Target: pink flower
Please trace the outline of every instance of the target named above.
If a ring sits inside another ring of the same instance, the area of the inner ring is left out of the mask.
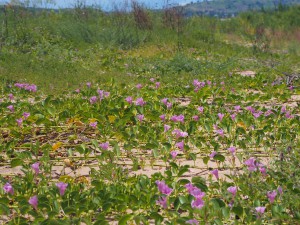
[[[184,142],[182,139],[182,141],[175,144],[175,146],[181,150],[182,152],[184,149]]]
[[[172,104],[173,103],[169,102],[167,104],[166,103],[167,109],[171,109],[172,108]]]
[[[93,122],[92,121],[89,125],[90,127],[95,128],[97,127],[97,121]]]
[[[139,121],[140,122],[142,122],[144,119],[144,115],[143,114],[139,114],[138,113],[137,118]]]
[[[176,151],[171,151],[170,153],[172,157],[172,159],[175,159],[178,154],[178,152]]]
[[[153,82],[156,80],[154,78],[150,78],[150,82],[154,83]]]
[[[200,209],[204,206],[204,202],[202,198],[198,197],[200,198],[196,198],[195,200],[192,200],[191,205],[192,208],[196,208]]]
[[[109,143],[105,142],[106,143],[101,143],[100,142],[99,147],[104,150],[108,150],[109,146]]]
[[[135,104],[138,106],[143,106],[147,103],[142,99],[144,98],[137,98]]]
[[[231,186],[226,190],[231,193],[233,197],[235,197],[237,192],[237,187],[235,186]]]
[[[68,187],[68,184],[63,182],[60,182],[55,185],[58,187],[61,197],[62,196],[63,196],[65,192],[67,187]]]
[[[76,93],[80,93],[80,89],[76,89],[75,91]]]
[[[291,119],[295,117],[289,113],[291,112],[287,111],[286,110],[285,116],[287,119]]]
[[[250,158],[243,163],[248,167],[249,172],[250,171],[255,171],[256,169],[256,161],[254,157],[252,157]]]
[[[227,149],[230,153],[231,152],[234,156],[234,154],[236,151],[236,147],[232,146]]]
[[[86,84],[89,89],[91,86],[91,82],[87,82]]]
[[[256,118],[260,117],[263,113],[262,111],[258,111],[256,112],[252,112],[252,115]]]
[[[138,89],[141,89],[143,87],[142,84],[141,85],[140,83],[136,85],[137,90]]]
[[[28,112],[24,112],[23,115],[24,119],[26,120],[30,115],[30,113]]]
[[[172,127],[166,124],[164,126],[164,132],[166,132]]]
[[[39,169],[40,163],[39,162],[35,162],[35,163],[31,165],[31,167],[35,172],[36,175],[39,174]]]
[[[22,118],[18,118],[20,119],[16,119],[16,121],[19,127],[21,127],[22,126],[23,120]]]
[[[199,222],[197,220],[193,219],[186,221],[186,224],[197,225],[199,225]]]
[[[166,115],[164,114],[162,115],[160,115],[159,118],[163,121],[165,121],[166,117]]]
[[[31,206],[32,204],[32,207],[36,210],[37,210],[38,202],[38,198],[36,194],[35,196],[31,197],[28,202]]]
[[[185,185],[186,188],[189,193],[190,194],[196,198],[203,198],[205,195],[205,193],[200,190],[202,189],[200,189],[192,184],[193,183],[189,183]]]
[[[91,104],[95,104],[97,101],[97,96],[92,96],[89,101],[90,101]]]
[[[125,101],[126,101],[130,104],[132,104],[133,100],[134,99],[130,96],[129,96],[127,97],[126,97]]]
[[[277,194],[277,191],[275,190],[271,191],[269,191],[267,192],[267,196],[271,204],[272,203],[273,203]]]
[[[14,190],[11,184],[10,183],[6,183],[3,187],[3,190],[7,193],[11,194],[12,196],[14,194]]]
[[[223,119],[225,115],[221,113],[218,113],[218,117],[221,122],[222,120]]]
[[[283,105],[281,109],[281,113],[285,113],[287,110],[285,105]]]
[[[165,196],[161,196],[163,197],[159,197],[159,199],[155,202],[160,205],[162,205],[160,206],[166,209],[167,207],[167,197]]]
[[[173,190],[174,189],[169,188],[165,183],[164,181],[158,181],[157,179],[156,183],[158,188],[161,193],[166,195],[170,195]]]
[[[262,165],[259,169],[262,175],[265,176],[267,175],[266,168],[263,166]]]
[[[14,106],[13,105],[9,105],[8,107],[7,105],[7,109],[8,109],[12,112],[14,112]]]
[[[219,180],[218,170],[219,169],[215,169],[211,171],[211,174],[215,176],[217,180],[218,178]]]
[[[251,106],[247,106],[246,109],[247,110],[251,112],[252,113],[256,112],[255,111],[255,109]]]

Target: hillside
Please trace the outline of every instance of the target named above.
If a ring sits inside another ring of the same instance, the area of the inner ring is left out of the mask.
[[[186,16],[199,15],[204,15],[222,17],[230,17],[235,16],[241,12],[252,10],[260,10],[279,9],[286,6],[291,5],[300,5],[300,0],[281,0],[283,1],[277,0],[221,0],[207,1],[207,0],[202,2],[198,1],[199,2],[192,2],[184,7],[184,13]]]

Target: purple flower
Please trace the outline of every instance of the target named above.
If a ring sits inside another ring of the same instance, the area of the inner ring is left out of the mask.
[[[164,132],[166,132],[172,127],[166,124],[164,126]]]
[[[197,225],[199,225],[199,223],[196,219],[192,219],[187,221],[186,220],[186,224]]]
[[[217,152],[215,151],[214,151],[209,155],[211,160],[212,159],[213,159],[216,154],[217,156]]]
[[[36,210],[37,210],[38,202],[38,198],[36,194],[35,196],[31,197],[28,202],[31,206],[32,204],[32,207]]]
[[[263,214],[264,214],[266,207],[256,207],[255,209],[258,214],[258,218],[259,217]]]
[[[91,104],[95,104],[97,101],[97,96],[92,96],[89,101],[90,101]]]
[[[164,181],[158,181],[157,179],[156,183],[158,188],[161,193],[166,195],[170,195],[173,190],[174,189],[169,188],[165,183]]]
[[[90,127],[95,128],[97,127],[97,121],[93,122],[92,121],[89,125]]]
[[[150,82],[154,83],[153,82],[156,80],[154,78],[150,78]]]
[[[235,186],[231,186],[226,190],[231,193],[233,197],[235,197],[237,192],[237,187]]]
[[[201,113],[203,113],[204,109],[204,107],[200,106],[196,109]]]
[[[241,108],[241,106],[239,105],[235,106],[234,105],[234,110],[237,112],[239,112]]]
[[[285,113],[287,110],[285,105],[283,105],[281,109],[281,113]]]
[[[180,122],[184,123],[184,115],[180,114],[182,115],[177,115],[179,116],[175,115],[171,117],[171,121],[176,122]]]
[[[147,103],[142,99],[144,98],[137,98],[135,104],[138,106],[143,106]]]
[[[250,158],[243,163],[248,167],[249,172],[250,171],[255,171],[256,169],[256,161],[254,157],[252,157]]]
[[[199,120],[199,116],[197,115],[195,115],[191,118],[195,121],[198,121]]]
[[[160,101],[165,105],[167,105],[168,101],[168,98],[164,98]]]
[[[139,121],[140,122],[142,122],[144,119],[144,115],[143,114],[139,114],[138,113],[137,118]]]
[[[247,110],[251,112],[252,113],[256,112],[255,111],[255,109],[251,106],[247,106],[246,109]]]
[[[237,114],[234,113],[230,115],[231,119],[234,120],[235,120],[235,119],[237,115]]]
[[[19,127],[21,127],[22,126],[23,120],[22,118],[18,118],[20,119],[16,119],[16,121]]]
[[[262,166],[260,167],[259,168],[259,169],[262,175],[265,176],[267,175],[266,170],[267,169],[263,166]]]
[[[13,105],[9,105],[8,107],[7,105],[7,109],[8,109],[12,112],[14,112],[14,106]]]
[[[14,96],[11,92],[9,95],[8,93],[8,96],[11,102],[14,98]]]
[[[197,187],[193,185],[191,184],[193,183],[188,183],[190,184],[186,184],[185,186],[189,193],[190,194],[196,198],[203,198],[205,196],[205,192],[202,192],[201,189],[200,189]]]
[[[263,113],[262,111],[258,111],[256,112],[252,112],[252,115],[256,118],[260,117]]]
[[[86,84],[89,89],[91,86],[91,82],[87,82]]]
[[[184,142],[182,139],[182,141],[175,144],[175,146],[181,150],[182,152],[184,149]]]
[[[218,179],[219,179],[218,169],[215,169],[211,171],[211,174],[215,176],[217,180]]]
[[[192,208],[196,208],[200,209],[204,206],[204,202],[202,198],[198,197],[197,196],[195,200],[192,200],[191,204]]]
[[[178,154],[178,152],[176,151],[171,151],[170,153],[172,157],[172,159],[175,159]]]
[[[166,117],[166,115],[164,114],[162,115],[160,115],[159,118],[163,121],[165,121]]]
[[[171,109],[172,108],[172,104],[173,103],[169,102],[167,104],[166,103],[167,109]]]
[[[75,91],[76,93],[80,93],[80,89],[76,89]]]
[[[221,113],[218,113],[218,117],[221,122],[222,120],[223,119],[225,115]]]
[[[160,82],[156,82],[155,84],[155,88],[158,89],[160,86]]]
[[[273,114],[272,110],[267,110],[264,115],[266,117],[272,114]]]
[[[280,185],[277,189],[278,192],[281,196],[283,194],[283,190],[281,186]]]
[[[65,192],[67,187],[68,187],[68,184],[63,182],[60,182],[55,185],[58,187],[61,197],[62,196],[63,196]]]
[[[3,190],[7,193],[11,194],[12,196],[14,194],[14,190],[11,184],[7,182],[3,187]]]
[[[273,203],[277,194],[277,191],[275,190],[271,191],[269,191],[267,192],[267,196],[271,204],[272,203]]]
[[[26,120],[30,115],[30,113],[28,112],[24,112],[23,115],[24,119]]]
[[[166,209],[167,207],[167,197],[165,196],[161,196],[163,197],[159,197],[159,199],[155,202],[160,205],[164,208]]]
[[[234,156],[234,154],[236,151],[236,147],[232,146],[227,149],[230,153],[231,152]]]
[[[184,138],[188,136],[188,133],[186,132],[184,132],[178,129],[174,129],[172,133],[174,135],[175,135],[176,138],[184,137]]]
[[[35,172],[36,175],[39,174],[39,169],[40,163],[39,162],[35,162],[35,163],[31,165],[31,167]]]
[[[137,89],[141,89],[142,87],[142,83],[141,85],[140,83],[136,85],[136,87]]]
[[[105,142],[106,143],[101,143],[100,142],[99,147],[104,150],[108,150],[109,146],[109,143]]]
[[[132,104],[133,100],[134,99],[130,96],[129,96],[127,97],[126,97],[125,101],[126,101],[130,104]]]
[[[224,133],[223,129],[217,129],[215,132],[222,137],[224,137]]]
[[[291,112],[287,111],[286,110],[285,116],[287,119],[291,119],[295,117],[289,113]]]

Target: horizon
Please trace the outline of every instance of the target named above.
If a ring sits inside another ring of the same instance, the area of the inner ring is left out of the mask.
[[[35,0],[34,2],[29,5],[32,6],[44,8],[62,9],[65,8],[73,8],[76,4],[81,3],[87,6],[99,7],[100,8],[105,11],[111,11],[117,7],[128,7],[128,3],[132,2],[130,1],[132,0],[62,0],[52,0],[55,4],[49,3],[44,3],[48,1],[40,1],[43,3],[39,3]],[[136,1],[144,6],[144,7],[154,9],[159,9],[163,8],[168,5],[169,6],[185,5],[190,3],[194,1],[188,0],[136,0]],[[0,4],[5,4],[11,1],[7,0],[0,0]],[[22,3],[27,2],[24,0],[20,0],[18,1]]]

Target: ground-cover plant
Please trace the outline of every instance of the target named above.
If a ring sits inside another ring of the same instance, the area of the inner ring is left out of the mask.
[[[40,95],[39,87],[28,83],[9,83],[3,86],[1,92],[1,171],[1,205],[2,222],[9,224],[81,224],[105,224],[116,221],[121,224],[132,223],[141,224],[216,224],[239,223],[253,224],[274,223],[297,223],[299,215],[297,196],[299,192],[298,161],[299,111],[295,97],[298,93],[284,85],[268,86],[261,77],[245,78],[228,76],[225,81],[193,79],[187,87],[180,84],[168,84],[156,78],[129,85],[120,85],[113,82],[101,83],[88,82],[79,89],[60,95]],[[233,85],[241,80],[252,85],[248,90]]]

